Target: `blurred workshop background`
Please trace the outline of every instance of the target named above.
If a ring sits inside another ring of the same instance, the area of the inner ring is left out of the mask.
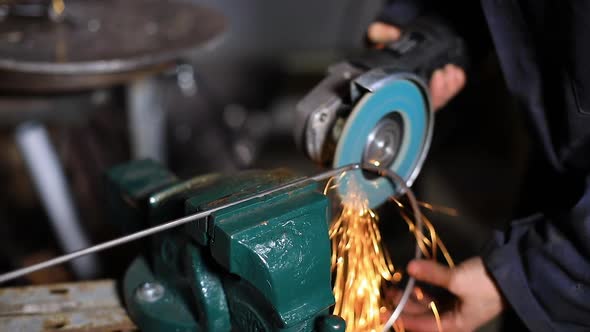
[[[321,171],[296,148],[292,135],[293,114],[296,102],[322,78],[328,65],[363,49],[365,29],[383,6],[383,0],[292,0],[277,1],[255,0],[193,0],[198,3],[220,10],[226,17],[227,27],[224,33],[141,84],[118,84],[74,91],[21,91],[9,88],[13,78],[5,70],[0,73],[0,120],[0,241],[0,270],[5,271],[46,259],[66,251],[55,230],[31,174],[36,161],[25,158],[27,142],[22,137],[27,130],[42,130],[38,134],[48,133],[71,194],[72,202],[88,244],[115,237],[118,229],[106,219],[102,173],[111,166],[130,159],[148,142],[152,142],[150,153],[183,177],[212,172],[230,172],[241,169],[287,167],[307,175]],[[452,21],[467,39],[472,59],[466,89],[437,115],[433,145],[415,187],[420,200],[457,209],[460,216],[435,215],[434,221],[454,257],[459,261],[478,252],[494,228],[502,227],[512,215],[521,174],[526,164],[526,132],[507,94],[482,16],[455,14],[461,18]],[[133,255],[133,244],[101,254],[97,271],[87,272],[94,277],[119,277]],[[46,283],[75,279],[75,273],[66,266],[38,272],[13,284]],[[130,139],[134,105],[141,102],[150,104],[152,113],[142,118],[152,130],[146,137]],[[4,29],[0,35],[0,45],[17,38]],[[49,167],[38,164],[41,178],[51,176]],[[28,154],[39,156],[31,146]]]

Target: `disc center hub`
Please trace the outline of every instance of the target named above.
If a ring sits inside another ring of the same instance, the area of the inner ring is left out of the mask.
[[[363,154],[363,162],[371,164],[380,167],[390,168],[397,157],[402,140],[403,134],[403,122],[399,112],[392,112],[381,119],[369,135],[366,142]]]

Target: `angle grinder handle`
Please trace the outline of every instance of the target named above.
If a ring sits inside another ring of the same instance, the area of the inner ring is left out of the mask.
[[[402,35],[398,40],[384,45],[382,48],[370,50],[358,58],[349,62],[366,70],[377,68],[384,68],[389,71],[406,72],[411,72],[428,81],[434,70],[441,68],[450,63],[466,69],[468,63],[468,59],[464,42],[451,28],[440,19],[430,16],[417,19],[409,25],[402,28]]]

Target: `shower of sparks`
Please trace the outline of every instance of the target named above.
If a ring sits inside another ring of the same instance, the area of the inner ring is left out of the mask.
[[[348,331],[363,331],[380,332],[382,328],[382,315],[387,313],[391,308],[391,304],[381,294],[386,286],[399,283],[403,277],[401,271],[396,271],[388,251],[384,249],[380,231],[378,227],[379,217],[369,208],[367,197],[352,181],[347,181],[347,196],[342,198],[341,211],[334,219],[330,227],[329,234],[332,244],[331,266],[334,279],[333,291],[336,301],[333,314],[340,316],[346,321]],[[401,200],[392,197],[393,202],[398,206],[401,217],[408,225],[410,232],[413,233],[424,256],[435,260],[439,251],[452,268],[454,263],[447,249],[428,218],[421,214],[427,233],[422,230],[416,229],[411,209],[403,204]],[[437,207],[421,201],[420,206],[429,210],[454,215],[458,215],[455,210],[444,207]],[[346,181],[343,173],[339,178],[333,178],[328,181],[324,193],[337,187],[341,181]],[[396,332],[404,332],[403,320],[399,318],[393,327]],[[440,327],[440,320],[434,302],[430,302],[430,307]],[[415,298],[421,302],[424,298],[420,289],[416,287]]]
[[[341,212],[330,227],[330,238],[332,242],[332,270],[335,276],[333,291],[336,301],[333,313],[342,317],[347,322],[347,330],[354,331],[380,331],[381,321],[380,309],[382,305],[381,292],[382,280],[393,281],[394,277],[394,267],[388,254],[381,245],[381,235],[377,225],[378,217],[368,206],[368,201],[361,191],[351,187],[348,195],[343,199]],[[348,186],[355,186],[351,181]]]

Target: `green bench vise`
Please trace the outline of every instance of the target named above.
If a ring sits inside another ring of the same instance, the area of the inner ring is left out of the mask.
[[[310,180],[302,185],[219,210],[208,217],[152,236],[144,244],[143,254],[136,258],[127,270],[123,282],[123,292],[129,316],[142,331],[311,331],[330,332],[345,331],[345,321],[328,313],[334,302],[331,286],[330,257],[331,252],[328,231],[330,212],[328,199],[317,190],[317,182]],[[223,205],[294,180],[296,177],[286,170],[262,171],[247,171],[232,175],[215,174],[200,176],[183,181],[158,164],[149,160],[139,160],[115,167],[107,175],[109,204],[113,220],[130,232],[157,225],[173,219]]]

